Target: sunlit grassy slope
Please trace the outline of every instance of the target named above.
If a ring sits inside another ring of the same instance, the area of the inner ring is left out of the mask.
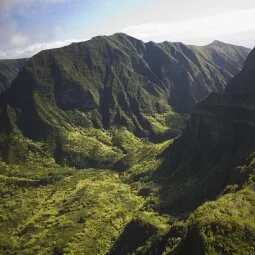
[[[206,202],[195,210],[186,220],[177,220],[172,224],[169,232],[162,237],[156,240],[148,247],[143,250],[143,253],[134,253],[137,254],[193,254],[205,254],[209,255],[214,254],[255,254],[255,173],[255,159],[253,153],[247,160],[244,165],[238,167],[241,173],[248,177],[244,184],[234,184],[227,186],[223,193],[214,201],[210,201]],[[161,250],[160,253],[157,253],[159,246]]]
[[[14,126],[12,133],[7,135],[3,133],[0,138],[2,146],[7,145],[8,162],[1,161],[0,168],[0,194],[1,198],[0,207],[0,253],[7,254],[105,254],[122,254],[186,254],[191,250],[196,254],[235,254],[242,254],[243,250],[254,253],[254,227],[254,162],[252,154],[243,165],[237,168],[244,180],[241,184],[237,182],[226,188],[216,201],[205,203],[185,219],[160,213],[161,204],[167,203],[178,190],[188,190],[188,186],[179,186],[167,187],[157,179],[157,171],[161,165],[166,155],[165,150],[174,140],[168,140],[161,143],[152,143],[148,139],[138,138],[126,128],[114,127],[108,130],[91,128],[67,127],[61,128],[60,143],[62,154],[52,156],[52,149],[47,142],[35,141],[24,137],[20,131]],[[155,116],[154,121],[166,126],[159,116]],[[162,194],[162,189],[172,192]],[[73,163],[76,168],[68,166]],[[94,168],[88,167],[94,164]]]
[[[41,52],[29,60],[0,101],[0,254],[26,255],[41,254],[114,255],[137,254],[186,254],[190,249],[198,252],[194,254],[217,253],[222,251],[222,242],[226,243],[224,253],[238,252],[243,249],[252,253],[254,247],[250,244],[254,237],[253,214],[253,181],[250,173],[246,175],[242,184],[234,183],[226,189],[224,194],[214,201],[206,203],[191,214],[179,215],[164,214],[162,207],[182,201],[195,202],[196,207],[202,203],[195,196],[190,199],[192,188],[197,187],[192,178],[178,183],[167,182],[170,175],[167,166],[161,174],[160,168],[169,153],[166,149],[181,132],[185,125],[186,113],[190,113],[196,101],[212,90],[221,90],[226,86],[226,82],[240,69],[249,49],[222,44],[214,44],[203,47],[186,46],[180,43],[145,43],[123,34],[117,34],[109,37],[97,37],[87,42],[74,44],[63,48]],[[187,195],[184,200],[174,201],[183,194]],[[238,222],[241,214],[245,215],[245,220]],[[225,232],[238,224],[234,231]],[[249,160],[246,167],[253,169]],[[225,57],[226,50],[232,59]],[[189,145],[183,152],[193,148]],[[241,209],[234,213],[235,207]],[[237,244],[234,248],[232,238]],[[233,210],[226,209],[232,205]],[[183,208],[189,208],[184,203]],[[215,209],[216,215],[211,214]]]
[[[146,140],[135,137],[131,132],[124,128],[116,128],[109,131],[91,129],[84,130],[74,129],[64,135],[66,141],[64,149],[82,153],[82,157],[89,157],[98,160],[100,167],[92,169],[79,169],[73,168],[58,165],[50,155],[50,150],[45,144],[24,138],[20,133],[13,133],[11,137],[24,151],[23,164],[6,163],[1,160],[0,167],[0,194],[1,198],[0,209],[0,251],[5,254],[105,254],[110,251],[126,227],[134,221],[153,229],[152,233],[165,233],[169,226],[168,217],[162,218],[147,205],[150,201],[155,200],[153,190],[158,188],[151,182],[149,177],[160,163],[161,159],[157,157],[169,143],[154,144]],[[118,170],[118,165],[124,165],[129,169],[125,174]],[[115,167],[115,171],[103,168],[110,162]]]
[[[160,196],[161,184],[154,181],[153,176],[162,162],[164,151],[172,141],[154,144],[147,140],[135,137],[131,132],[123,128],[119,129],[115,128],[110,131],[105,131],[92,129],[82,130],[72,130],[68,135],[71,144],[66,143],[67,149],[84,151],[96,157],[103,154],[100,167],[83,169],[72,168],[57,164],[43,143],[33,141],[16,134],[12,139],[18,139],[28,150],[23,164],[6,163],[1,160],[0,167],[0,194],[1,198],[0,209],[0,253],[5,254],[138,254],[186,254],[191,250],[196,254],[227,254],[242,254],[243,250],[254,253],[254,227],[254,155],[250,156],[245,164],[237,168],[248,179],[242,184],[234,183],[226,188],[216,201],[206,203],[193,212],[186,220],[158,213],[158,206],[170,198]],[[108,157],[112,159],[113,171],[103,167],[104,162]],[[85,146],[84,139],[90,143]]]

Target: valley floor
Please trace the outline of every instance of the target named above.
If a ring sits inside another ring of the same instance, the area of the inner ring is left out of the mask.
[[[98,154],[105,158],[101,161],[108,157],[113,158],[114,152],[117,158],[122,158],[121,166],[129,169],[123,173],[117,171],[118,165],[115,171],[100,168],[80,169],[61,166],[55,163],[54,159],[40,153],[30,151],[25,164],[8,164],[2,161],[0,165],[0,180],[1,184],[0,193],[1,197],[0,210],[1,223],[0,240],[0,250],[2,254],[106,254],[112,249],[114,244],[126,227],[131,221],[140,220],[154,226],[155,230],[165,232],[169,227],[167,216],[160,216],[152,210],[147,210],[143,208],[150,199],[152,191],[155,187],[147,181],[147,188],[142,185],[141,178],[148,178],[160,163],[155,157],[170,143],[153,144],[135,137],[132,133],[126,130],[119,131],[115,136],[119,143],[118,149],[110,145],[112,137],[106,132],[97,135],[97,130],[88,130],[80,137],[79,131],[73,133],[68,138],[74,150],[81,150],[81,144],[87,143],[88,149],[82,147],[96,158]],[[21,137],[32,146],[40,147],[41,145]],[[89,138],[83,135],[87,132],[94,135]],[[138,193],[148,192],[145,197]],[[73,143],[80,144],[80,147],[75,147]],[[82,143],[81,139],[86,141]]]
[[[1,198],[0,207],[0,254],[56,254],[117,255],[124,254],[152,254],[255,254],[255,219],[254,164],[253,154],[242,168],[243,172],[249,173],[250,179],[242,186],[235,185],[227,187],[223,194],[215,201],[205,203],[187,217],[182,218],[160,213],[158,209],[161,203],[168,201],[170,194],[165,197],[160,196],[161,184],[153,179],[155,172],[162,163],[164,151],[172,141],[155,144],[136,137],[127,130],[123,129],[111,133],[107,132],[98,134],[99,130],[86,130],[87,134],[94,134],[86,142],[90,141],[90,145],[83,142],[84,136],[80,136],[79,130],[68,137],[71,148],[78,151],[81,147],[86,145],[86,151],[107,157],[115,158],[114,170],[99,168],[78,169],[56,164],[55,160],[39,152],[41,144],[26,140],[30,145],[38,148],[30,151],[26,163],[22,164],[7,164],[1,160],[0,167],[0,194]],[[111,146],[118,143],[118,147]]]

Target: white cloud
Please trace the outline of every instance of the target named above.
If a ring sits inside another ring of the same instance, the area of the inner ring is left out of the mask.
[[[0,0],[0,37],[5,39],[0,41],[0,58],[12,58],[29,57],[33,55],[41,50],[52,48],[65,46],[66,45],[73,41],[78,41],[76,40],[65,40],[66,36],[65,32],[62,27],[58,23],[53,26],[47,27],[40,26],[26,31],[19,25],[17,20],[12,16],[12,12],[16,12],[20,15],[27,19],[32,12],[34,16],[29,21],[34,22],[36,13],[40,7],[39,3],[46,3],[50,4],[74,1],[76,0]],[[53,43],[48,42],[50,37]],[[73,38],[73,36],[69,36],[66,38]]]
[[[7,58],[30,57],[41,50],[51,48],[64,46],[75,40],[65,40],[71,38],[81,39],[104,34],[111,34],[122,31],[135,37],[147,41],[151,40],[156,42],[165,41],[181,41],[188,44],[192,44],[201,45],[206,44],[216,39],[239,45],[253,47],[255,42],[255,4],[254,0],[245,0],[245,5],[236,0],[214,0],[214,2],[201,0],[194,0],[190,1],[182,0],[149,0],[148,4],[134,5],[135,8],[126,11],[124,15],[119,10],[119,14],[115,3],[120,0],[0,0],[0,38],[4,38],[0,43],[0,58]],[[70,16],[66,15],[63,19],[60,12],[64,10],[64,5],[59,9],[60,13],[55,15],[47,16],[47,11],[52,7],[51,4],[55,4],[76,1],[80,11],[70,8]],[[116,16],[107,17],[101,20],[98,12],[101,10],[103,12],[113,8],[116,12]],[[89,15],[95,8],[97,12],[92,19]],[[26,21],[24,27],[19,18],[20,16]],[[241,10],[241,8],[247,8],[247,10]],[[40,17],[45,17],[45,20]]]
[[[16,35],[12,37],[10,43],[11,41],[11,45],[14,46],[22,46],[28,43],[29,41],[28,37],[21,35]]]
[[[251,30],[255,30],[255,8],[250,10],[243,10],[231,12],[219,15],[212,16],[189,20],[186,20],[178,22],[154,23],[146,23],[125,28],[123,32],[146,41],[150,40],[159,41],[167,40],[174,41],[178,41],[191,42],[200,39],[201,43],[202,44],[213,38],[215,39],[223,36],[235,34]]]
[[[76,42],[79,40],[73,39],[70,40],[60,41],[49,43],[43,42],[45,43],[39,43],[31,45],[25,48],[18,48],[12,49],[5,51],[0,51],[0,59],[17,58],[30,57],[35,54],[43,50],[49,49],[62,47],[71,44],[72,42]]]

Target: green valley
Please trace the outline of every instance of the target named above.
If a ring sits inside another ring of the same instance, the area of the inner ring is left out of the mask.
[[[179,43],[146,43],[124,34],[115,34],[111,36],[99,36],[85,42],[75,43],[62,48],[43,51],[28,59],[0,100],[0,253],[11,255],[53,254],[118,255],[219,254],[255,254],[254,145],[254,81],[255,59],[253,50],[216,41],[206,46],[190,46]]]

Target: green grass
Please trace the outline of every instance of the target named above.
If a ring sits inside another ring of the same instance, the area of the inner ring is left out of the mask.
[[[174,202],[183,194],[190,200],[192,188],[199,183],[193,178],[170,185],[159,181],[154,178],[166,155],[168,146],[174,141],[168,138],[176,138],[184,127],[186,116],[175,112],[190,112],[194,105],[193,88],[206,92],[216,84],[223,88],[231,74],[224,76],[221,69],[228,63],[215,65],[212,52],[176,43],[146,44],[122,34],[109,37],[98,37],[85,43],[73,44],[64,48],[42,52],[31,58],[11,89],[6,107],[1,110],[0,159],[0,253],[21,255],[42,254],[51,254],[55,255],[70,254],[102,255],[111,253],[141,255],[169,254],[181,251],[186,254],[194,248],[206,254],[241,254],[243,250],[253,254],[254,248],[254,175],[249,175],[254,163],[248,163],[238,168],[240,173],[250,179],[243,187],[235,183],[226,187],[222,194],[216,201],[205,203],[185,219],[180,219],[160,213],[160,206],[170,200]],[[240,54],[245,56],[248,52],[244,49]]]
[[[61,179],[55,181],[54,184],[41,185],[34,183],[30,183],[26,178],[26,185],[19,187],[18,182],[24,181],[24,178],[16,178],[10,181],[13,177],[0,178],[2,199],[1,200],[1,234],[6,237],[0,246],[2,251],[13,253],[17,251],[21,254],[51,254],[55,249],[60,249],[67,254],[83,254],[83,250],[88,254],[105,254],[128,222],[132,219],[132,215],[143,205],[143,199],[134,194],[129,186],[121,181],[117,173],[107,170],[91,169],[85,170],[81,170],[75,173],[72,169],[67,169],[67,174],[64,178],[65,169],[62,169]],[[11,247],[14,239],[18,247]],[[12,238],[7,242],[8,236]]]
[[[255,165],[254,154],[247,159],[247,165],[239,167],[240,171],[245,172],[248,178],[246,182],[240,186],[236,184],[234,189],[228,189],[214,201],[210,201],[206,202],[195,210],[186,220],[179,221],[175,221],[172,227],[173,231],[170,230],[168,239],[165,243],[165,250],[164,254],[175,254],[176,251],[179,254],[188,254],[191,250],[195,253],[212,254],[255,254],[255,248],[254,242],[255,238],[255,187]]]
[[[138,211],[136,215],[137,219],[145,224],[148,224],[154,226],[154,228],[163,233],[166,233],[169,229],[170,228],[169,221],[170,219],[169,215],[159,215],[158,213],[151,211],[144,211],[140,210],[142,211]]]
[[[232,184],[226,187],[221,196],[215,201],[206,202],[192,213],[187,219],[180,219],[158,213],[159,206],[178,190],[177,186],[169,187],[169,193],[165,197],[161,196],[162,183],[153,181],[153,177],[157,170],[163,162],[165,150],[173,140],[155,144],[145,139],[139,138],[127,129],[115,127],[109,130],[75,128],[63,129],[62,138],[65,151],[85,155],[102,163],[101,167],[82,169],[78,170],[69,166],[60,165],[55,162],[47,143],[38,142],[25,138],[17,130],[12,134],[11,139],[24,148],[24,163],[0,161],[0,195],[1,199],[0,208],[0,253],[13,254],[104,254],[120,250],[116,244],[124,245],[128,241],[124,238],[137,228],[140,234],[137,241],[131,239],[129,245],[132,249],[130,254],[154,254],[159,248],[162,254],[172,254],[177,251],[186,252],[190,249],[201,250],[206,254],[220,254],[224,250],[224,254],[242,254],[243,250],[253,254],[254,250],[253,242],[255,230],[254,169],[255,162],[253,154],[240,166],[234,170],[247,177],[247,182],[243,184]],[[115,171],[103,168],[103,162],[110,162]],[[180,185],[179,190],[189,188]],[[10,138],[2,136],[3,140]]]
[[[93,165],[101,167],[109,167],[117,161],[124,156],[123,151],[117,147],[113,145],[112,140],[111,134],[107,131],[100,130],[94,129],[87,129],[75,128],[70,131],[66,131],[62,133],[62,139],[63,148],[62,146],[63,159],[62,163],[72,164],[76,166],[82,165],[80,166],[86,167],[86,161],[91,163]]]
[[[99,168],[78,170],[67,166],[61,166],[57,164],[52,156],[47,144],[25,138],[18,132],[12,135],[16,142],[24,147],[24,163],[8,163],[0,160],[0,180],[1,184],[0,193],[1,198],[0,211],[1,222],[0,241],[0,253],[15,254],[105,254],[109,251],[124,229],[132,220],[137,219],[144,224],[148,224],[159,231],[167,231],[167,218],[145,210],[145,206],[150,199],[141,193],[141,189],[151,188],[151,184],[139,177],[134,185],[130,185],[132,179],[141,171],[143,175],[151,170],[141,168],[143,163],[153,167],[151,164],[170,142],[159,144],[153,144],[147,140],[138,138],[125,128],[114,128],[108,131],[91,128],[87,129],[76,128],[70,129],[62,134],[66,151],[86,154],[86,156],[103,162],[109,159],[113,163],[125,159],[129,167],[136,163],[131,169],[124,174],[109,169],[103,170]]]
[[[159,134],[163,135],[163,134],[172,132],[177,134],[183,129],[185,125],[184,120],[185,118],[179,114],[170,109],[170,110],[165,113],[161,114],[156,113],[151,115],[148,115],[144,114],[144,116],[150,123],[155,134]]]

